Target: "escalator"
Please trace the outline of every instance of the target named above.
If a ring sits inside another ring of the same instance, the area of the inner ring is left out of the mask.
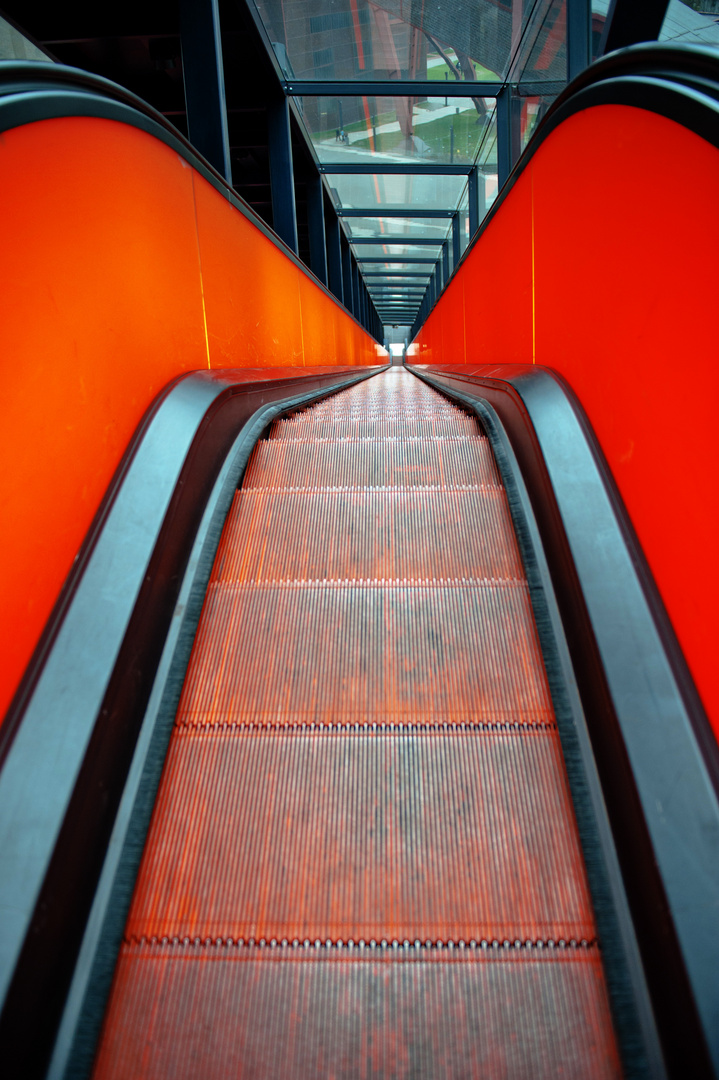
[[[13,697],[0,733],[0,1038],[3,1075],[36,1078],[275,1076],[719,1077],[719,750],[709,723],[713,569],[707,495],[714,487],[714,324],[690,317],[695,279],[711,272],[707,222],[689,199],[667,203],[660,182],[678,160],[711,191],[719,178],[716,55],[658,46],[605,58],[556,101],[408,352],[409,369],[379,371],[384,353],[161,116],[121,89],[68,69],[11,68],[0,101],[5,204],[42,244],[8,236],[10,388],[4,434],[9,521],[3,565],[14,595],[5,624],[23,647],[2,656]],[[653,318],[673,260],[672,303]],[[46,183],[47,142],[60,166]],[[67,231],[67,205],[84,207]]]
[[[394,369],[275,422],[255,447],[222,534],[179,706],[126,928],[94,1069],[94,1077],[373,1076],[611,1077],[622,1074],[594,915],[562,750],[509,503],[486,436],[476,419],[405,370]]]

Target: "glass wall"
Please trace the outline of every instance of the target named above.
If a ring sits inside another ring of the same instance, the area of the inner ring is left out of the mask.
[[[660,34],[659,40],[674,43],[719,46],[719,0],[670,0]]]
[[[253,0],[286,83],[333,83],[327,94],[298,96],[299,113],[338,210],[365,210],[363,217],[342,217],[342,225],[374,299],[387,299],[386,287],[393,285],[392,298],[402,292],[410,306],[417,302],[417,282],[423,290],[447,244],[450,270],[455,262],[451,218],[425,217],[421,211],[451,211],[457,216],[461,254],[471,242],[468,173],[476,168],[476,220],[480,222],[498,195],[497,94],[510,82],[518,142],[523,151],[548,108],[567,83],[567,0],[328,0]],[[384,95],[362,94],[362,83],[396,82],[406,93]],[[426,269],[425,277],[380,278],[373,275],[382,269],[417,274]],[[609,0],[594,0],[599,34]],[[383,211],[407,210],[407,217],[388,217]],[[451,96],[458,83],[464,83],[466,96]],[[425,242],[401,245],[399,239]]]
[[[433,163],[457,165],[472,165],[485,137],[494,124],[494,98],[390,97],[360,96],[308,97],[301,97],[302,117],[319,160],[323,163]]]
[[[257,7],[280,64],[287,78],[336,81],[372,79],[430,80],[502,80],[509,70],[513,49],[533,6],[518,0],[434,0],[404,0],[340,0],[329,5],[325,0],[257,0]]]
[[[51,58],[33,43],[5,19],[0,16],[0,60],[24,60],[46,62],[52,62]]]

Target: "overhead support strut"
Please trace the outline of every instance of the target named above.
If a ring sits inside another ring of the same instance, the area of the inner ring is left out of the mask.
[[[180,0],[180,32],[183,75],[189,140],[231,186],[232,179],[218,0]]]

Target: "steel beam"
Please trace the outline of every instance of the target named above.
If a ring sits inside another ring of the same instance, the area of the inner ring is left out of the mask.
[[[183,76],[189,140],[198,151],[232,185],[232,180],[218,0],[180,0],[180,30]]]
[[[342,265],[343,295],[343,301],[348,310],[354,313],[351,262],[351,253],[349,245],[343,237],[341,237]]]
[[[433,176],[437,175],[458,176],[467,176],[474,166],[469,165],[407,164],[389,164],[383,161],[375,163],[359,163],[355,164],[339,163],[332,164],[324,163],[319,166],[319,171],[324,174],[349,175],[381,175],[418,175]]]
[[[283,88],[286,94],[293,97],[305,96],[318,97],[351,97],[374,96],[395,98],[410,97],[454,98],[497,97],[506,84],[499,81],[455,81],[451,82],[379,80],[356,82],[325,81],[288,79],[284,81]]]
[[[324,209],[324,186],[321,176],[309,176],[306,183],[307,219],[308,225],[310,256],[310,269],[323,284],[327,286],[328,278],[327,251]]]
[[[591,63],[591,0],[570,0],[567,4],[567,76],[569,83],[584,70]]]
[[[453,270],[458,264],[461,256],[460,237],[459,214],[458,212],[453,216],[452,223],[452,239],[453,261]]]
[[[268,103],[267,109],[270,172],[273,226],[274,230],[294,252],[298,253],[295,192],[289,108],[287,98],[278,98]]]
[[[387,264],[424,264],[433,265],[436,261],[434,258],[420,257],[390,256],[378,257],[357,256],[358,262],[364,264],[368,263],[373,264]]]
[[[469,239],[472,239],[478,228],[478,179],[476,165],[470,173],[468,179],[468,199],[469,221]]]
[[[385,237],[371,237],[367,238],[355,237],[349,238],[349,242],[354,245],[376,245],[413,246],[441,247],[444,240],[436,237],[426,238],[395,236],[396,237],[389,236]]]
[[[338,217],[345,218],[396,218],[449,219],[455,213],[455,209],[412,209],[411,207],[400,209],[386,208],[377,205],[369,208],[341,208],[337,210]]]
[[[352,292],[352,310],[358,320],[360,320],[361,312],[359,290],[359,272],[356,262],[350,248],[350,261]]]
[[[496,119],[497,155],[498,179],[498,186],[501,190],[511,171],[512,163],[511,147],[512,143],[511,132],[511,110],[510,91],[507,87],[497,98]]]
[[[325,222],[327,247],[328,285],[332,292],[339,301],[343,302],[342,262],[341,235],[342,229],[332,207]]]

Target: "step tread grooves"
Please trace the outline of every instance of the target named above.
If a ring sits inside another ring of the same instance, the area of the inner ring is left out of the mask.
[[[556,731],[523,730],[492,733],[381,734],[371,733],[209,733],[190,729],[172,743],[142,878],[127,925],[128,936],[314,938],[483,939],[580,939],[593,937],[594,927]],[[266,778],[259,789],[251,781],[256,774]]]
[[[621,1075],[583,860],[527,583],[504,490],[489,444],[477,421],[407,372],[394,369],[274,422],[255,448],[224,528],[193,648],[118,963],[94,1073],[95,1078],[353,1077],[611,1078]]]
[[[273,1080],[317,1076],[376,1078],[490,1077],[494,1080],[555,1080],[558,1076],[606,1080],[620,1076],[599,957],[595,949],[550,961],[505,959],[446,958],[407,962],[312,958],[301,956],[296,962],[270,959],[284,950],[264,950],[266,960],[255,950],[213,947],[216,957],[208,961],[176,960],[172,946],[142,945],[124,947],[117,974],[118,991],[131,1006],[103,1042],[96,1072],[110,1080],[172,1076],[174,1080],[219,1076]],[[207,949],[180,950],[206,954]]]

